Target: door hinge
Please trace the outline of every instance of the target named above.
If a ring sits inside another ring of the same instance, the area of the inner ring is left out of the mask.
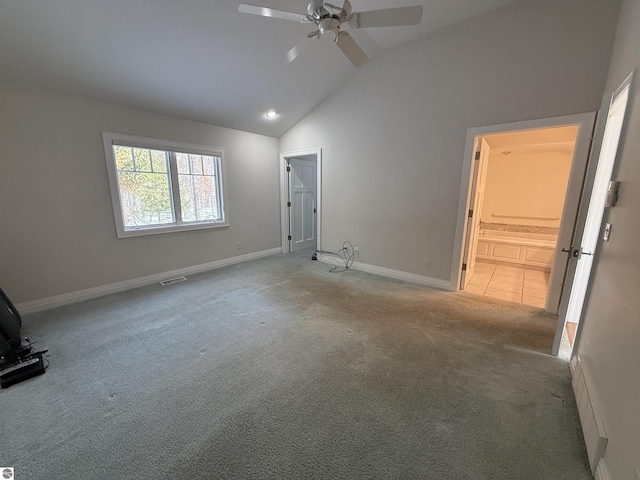
[[[292,205],[290,201],[287,202],[287,207],[291,207],[291,205]]]
[[[288,237],[289,242],[290,241],[292,240],[292,236],[290,234]]]
[[[480,160],[481,153],[480,149],[479,151],[476,151],[475,156],[475,160]]]
[[[471,208],[468,212],[468,217],[471,218],[473,217],[473,212],[474,212]]]
[[[462,265],[462,271],[466,271],[467,269],[467,265],[468,264],[464,263]]]
[[[286,169],[287,172],[290,172],[291,170],[290,166],[287,166]]]

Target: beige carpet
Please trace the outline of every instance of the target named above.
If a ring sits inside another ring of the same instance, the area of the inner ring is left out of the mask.
[[[0,392],[2,445],[0,464],[16,467],[16,479],[157,479],[334,478],[509,479],[590,479],[567,363],[549,355],[556,320],[538,309],[484,297],[446,293],[353,271],[332,275],[327,264],[309,261],[308,256],[293,255],[273,257],[202,274],[168,287],[152,286],[24,317],[25,333],[50,350],[51,368],[42,376]]]

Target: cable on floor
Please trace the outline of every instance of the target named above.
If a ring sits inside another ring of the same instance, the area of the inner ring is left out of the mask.
[[[344,263],[344,268],[339,267],[341,266],[336,266],[329,270],[330,273],[340,273],[350,269],[354,262],[355,252],[351,242],[345,241],[342,248],[337,252],[333,252],[320,250],[316,250],[317,253],[322,253],[336,256],[342,259]],[[339,271],[338,268],[342,268]]]

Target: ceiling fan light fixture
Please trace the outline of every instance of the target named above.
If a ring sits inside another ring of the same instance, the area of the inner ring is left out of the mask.
[[[338,32],[340,27],[340,22],[333,18],[325,18],[319,22],[318,28],[321,34],[331,36],[329,37],[334,38],[338,36]]]
[[[270,119],[272,119],[276,118],[279,114],[275,109],[269,109],[265,114],[266,117]]]

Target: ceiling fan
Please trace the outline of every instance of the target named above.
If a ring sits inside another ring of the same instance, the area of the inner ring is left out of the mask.
[[[330,37],[356,68],[368,62],[369,58],[348,32],[342,29],[345,24],[354,29],[378,27],[417,25],[421,22],[423,10],[422,6],[401,7],[361,12],[352,12],[352,7],[349,0],[345,0],[342,7],[335,6],[322,0],[311,0],[308,5],[306,15],[293,12],[246,4],[240,4],[238,8],[239,12],[252,14],[261,16],[314,24],[318,28],[306,36],[310,39],[318,39],[324,36]],[[300,44],[294,47],[278,61],[286,63],[292,62],[300,53]]]

